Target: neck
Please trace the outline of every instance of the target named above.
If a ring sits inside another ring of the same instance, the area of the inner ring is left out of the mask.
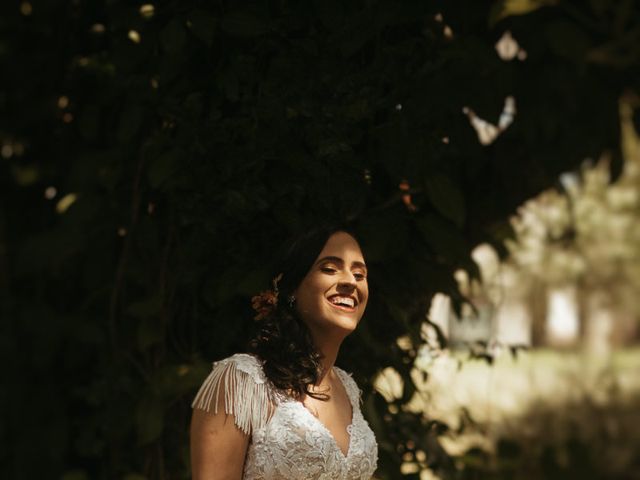
[[[317,335],[312,335],[313,337],[315,347],[321,355],[321,373],[318,381],[318,385],[323,385],[329,380],[329,376],[338,354],[340,346],[344,337],[340,338]]]

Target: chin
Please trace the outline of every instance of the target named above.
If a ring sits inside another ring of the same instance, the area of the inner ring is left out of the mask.
[[[324,324],[329,328],[340,330],[345,332],[350,333],[355,330],[360,320],[360,317],[353,314],[336,315],[334,312],[329,312],[332,313],[324,318]]]
[[[347,336],[355,330],[362,316],[362,312],[359,312],[357,309],[352,312],[343,312],[338,310],[331,306],[325,305],[318,305],[317,314],[308,316],[306,322],[309,328],[317,333],[321,332],[333,336]]]
[[[348,321],[343,321],[341,322],[336,322],[331,325],[335,325],[335,328],[345,332],[348,334],[353,332],[357,327],[358,322],[357,321],[353,321],[347,322]]]

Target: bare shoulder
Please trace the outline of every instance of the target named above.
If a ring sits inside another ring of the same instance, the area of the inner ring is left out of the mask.
[[[195,480],[205,479],[209,480],[220,479],[241,479],[250,436],[237,427],[232,414],[225,413],[224,406],[224,395],[218,398],[219,405],[215,412],[194,408],[192,416],[190,434],[192,477]]]

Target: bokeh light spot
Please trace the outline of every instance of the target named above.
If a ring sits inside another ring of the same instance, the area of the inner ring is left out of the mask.
[[[495,49],[501,59],[507,61],[513,60],[515,58],[522,61],[526,59],[527,55],[526,51],[520,47],[520,46],[509,30],[506,30],[495,45]]]
[[[57,194],[57,190],[55,187],[51,186],[50,186],[45,189],[44,196],[47,200],[52,200]]]
[[[105,25],[101,23],[97,23],[91,26],[91,32],[97,34],[101,34],[105,33],[106,29]]]
[[[74,193],[69,193],[61,198],[56,205],[56,213],[62,214],[67,211],[70,206],[77,201],[77,195]]]
[[[128,38],[134,43],[139,44],[141,40],[140,34],[135,30],[129,30],[128,34]]]
[[[4,144],[0,150],[0,152],[3,158],[8,159],[12,157],[14,153],[14,150],[12,145],[8,143]]]
[[[140,7],[139,12],[140,14],[143,18],[148,19],[152,17],[155,13],[155,9],[154,5],[150,4],[144,4]]]
[[[30,2],[24,2],[20,3],[20,11],[22,15],[26,16],[30,16],[33,12],[33,8]]]
[[[69,103],[69,99],[67,96],[63,95],[58,98],[57,105],[60,109],[64,109],[68,107]]]

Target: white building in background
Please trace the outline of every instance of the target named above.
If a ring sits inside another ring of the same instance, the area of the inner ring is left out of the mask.
[[[579,311],[578,306],[577,289],[575,285],[569,285],[567,286],[554,288],[548,291],[547,298],[547,309],[545,329],[547,333],[547,342],[552,346],[563,347],[575,345],[579,338],[580,328]]]
[[[593,354],[606,354],[614,344],[619,345],[633,342],[637,335],[637,329],[627,328],[634,321],[625,318],[611,303],[606,292],[592,292],[582,297],[576,285],[546,287],[536,295],[532,295],[532,283],[508,263],[501,263],[494,249],[486,243],[477,247],[472,255],[480,269],[483,280],[482,284],[469,280],[465,272],[457,272],[456,276],[461,290],[474,304],[475,310],[468,305],[462,305],[462,318],[458,318],[452,307],[450,298],[442,293],[435,294],[428,316],[444,333],[453,348],[482,341],[490,344],[532,346],[547,346],[561,348],[585,347]]]
[[[452,307],[450,297],[440,293],[434,295],[428,317],[438,325],[453,346],[477,342],[494,342],[511,345],[532,345],[532,317],[526,301],[526,289],[519,285],[517,275],[514,269],[501,263],[495,250],[487,244],[482,244],[474,250],[472,256],[480,268],[483,280],[482,286],[476,282],[470,282],[465,272],[459,271],[456,275],[461,291],[473,301],[475,310],[466,304],[462,306],[462,318],[458,318]]]

